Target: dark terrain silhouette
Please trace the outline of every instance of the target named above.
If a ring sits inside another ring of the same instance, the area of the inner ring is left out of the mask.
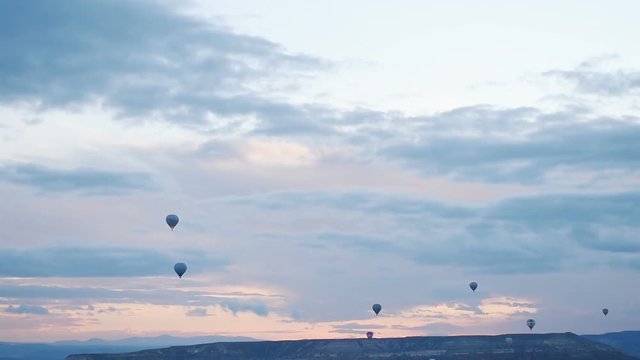
[[[447,360],[451,359],[462,360],[564,360],[571,359],[628,360],[637,359],[608,345],[592,341],[572,333],[560,334],[516,334],[493,336],[410,337],[406,338],[310,340],[245,342],[237,343],[217,343],[187,346],[180,346],[122,354],[70,355],[67,360],[184,360],[190,359],[237,360],[312,359],[317,360],[334,359],[347,359],[358,360],[362,359],[425,360],[434,359]],[[513,339],[511,346],[504,340],[508,337]]]

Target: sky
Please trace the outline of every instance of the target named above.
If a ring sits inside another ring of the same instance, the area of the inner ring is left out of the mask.
[[[640,114],[640,48],[637,44],[639,3],[631,0],[610,4],[603,1],[364,1],[225,0],[217,1],[0,1],[0,219],[0,341],[43,341],[161,335],[223,335],[273,339],[362,337],[370,329],[378,337],[529,332],[525,320],[536,318],[535,332],[574,332],[582,334],[639,329],[640,314]],[[189,270],[180,280],[172,270],[175,262],[186,262]],[[174,232],[166,225],[165,215],[175,213],[181,218]],[[370,310],[375,302],[383,305],[379,317]],[[480,285],[474,293],[467,287],[472,280]]]

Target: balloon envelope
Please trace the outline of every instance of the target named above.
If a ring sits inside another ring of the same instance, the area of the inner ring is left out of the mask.
[[[536,323],[535,320],[531,319],[528,319],[526,323],[527,323],[527,325],[530,329],[531,330],[532,330]]]
[[[177,275],[181,278],[186,271],[187,269],[187,267],[185,263],[177,263],[174,265],[174,269]]]
[[[379,304],[374,304],[372,307],[372,308],[376,315],[378,315],[382,308],[383,307]]]
[[[603,308],[605,309],[602,309],[603,314],[606,316],[608,314],[609,310],[607,308]]]
[[[173,230],[176,225],[178,224],[179,220],[178,216],[174,214],[167,215],[166,222],[172,230]]]
[[[469,285],[469,286],[472,290],[473,291],[475,292],[476,288],[477,290],[478,284],[475,282],[471,282]]]
[[[511,345],[513,341],[513,339],[509,337],[508,336],[505,340],[505,342],[509,345]]]
[[[367,331],[367,335],[366,333],[368,339],[372,339],[373,335],[373,332],[369,331],[368,333]]]

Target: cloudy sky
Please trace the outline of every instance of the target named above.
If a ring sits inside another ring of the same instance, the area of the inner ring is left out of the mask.
[[[124,337],[134,335],[241,335],[264,339],[360,337],[368,330],[387,336],[528,332],[524,320],[535,317],[538,332],[596,333],[634,329],[640,324],[640,107],[640,49],[637,45],[639,3],[635,1],[529,1],[350,1],[242,0],[170,2],[169,1],[0,1],[0,247],[0,340],[23,341]],[[177,213],[181,220],[173,233],[164,222],[166,214]],[[189,265],[186,276],[178,280],[172,265],[181,260]],[[377,301],[384,307],[378,318],[370,310]],[[475,294],[468,287],[470,280],[480,283]]]

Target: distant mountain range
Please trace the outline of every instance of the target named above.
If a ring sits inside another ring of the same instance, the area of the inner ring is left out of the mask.
[[[63,341],[52,343],[14,343],[0,342],[0,360],[62,360],[71,354],[122,353],[133,352],[148,349],[166,348],[172,346],[182,346],[202,344],[240,342],[253,342],[253,344],[264,344],[265,342],[257,342],[254,338],[242,337],[206,336],[198,337],[176,337],[164,335],[156,337],[135,337],[112,341],[99,339],[92,339],[84,341]],[[629,355],[634,356],[640,359],[640,331],[626,331],[599,335],[584,335],[583,338],[609,345]],[[528,335],[512,335],[514,342],[518,336],[530,336]],[[460,337],[441,337],[445,339],[455,339]],[[505,339],[508,335],[503,335],[496,338]],[[316,340],[321,342],[325,342],[333,340]],[[376,339],[377,343],[385,339]],[[433,356],[434,359],[445,359]],[[281,342],[266,342],[267,343],[283,343]],[[492,337],[478,337],[483,339]],[[344,340],[360,342],[357,340]],[[502,339],[497,343],[503,343]]]
[[[599,335],[584,335],[584,337],[590,340],[600,342],[611,346],[640,359],[640,331],[624,331],[622,332],[610,333]]]
[[[163,335],[155,337],[134,337],[116,340],[91,339],[83,341],[61,341],[52,343],[52,345],[73,346],[121,346],[146,347],[190,345],[217,342],[231,342],[254,341],[259,340],[254,338],[246,337],[207,336],[191,337],[176,337],[168,335]]]
[[[118,340],[114,340],[92,339],[84,341],[62,341],[51,343],[20,343],[0,342],[0,360],[64,360],[69,354],[86,353],[119,353],[172,346],[189,345],[218,342],[253,341],[257,339],[246,337],[204,336],[198,337],[177,337],[165,335],[156,337],[135,337]]]
[[[407,360],[429,360],[433,359],[446,360],[542,360],[638,360],[608,345],[590,340],[572,333],[563,334],[514,334],[494,336],[455,336],[366,339],[339,339],[218,343],[184,346],[179,346],[121,354],[70,355],[66,360],[203,360],[207,359],[224,360],[333,360],[339,359],[362,360],[380,359]]]

